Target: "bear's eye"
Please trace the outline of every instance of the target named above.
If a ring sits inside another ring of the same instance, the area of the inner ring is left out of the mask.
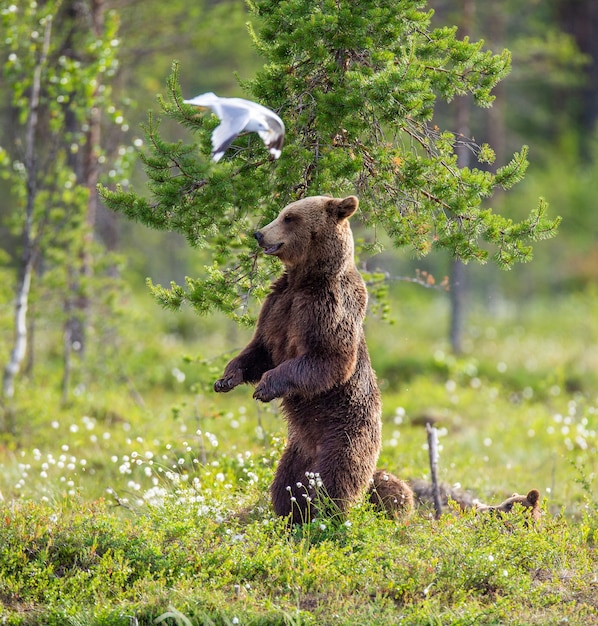
[[[289,223],[293,222],[295,220],[295,216],[291,215],[285,215],[283,219],[283,222],[288,224]]]

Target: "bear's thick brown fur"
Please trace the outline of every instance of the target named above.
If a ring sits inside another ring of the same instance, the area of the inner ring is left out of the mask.
[[[383,480],[375,471],[381,443],[380,395],[364,338],[363,324],[367,303],[366,286],[354,263],[354,243],[348,219],[358,208],[358,199],[353,196],[342,199],[318,196],[303,199],[286,206],[275,220],[254,234],[265,254],[277,256],[285,266],[285,273],[272,284],[271,292],[263,304],[253,338],[243,351],[226,366],[223,376],[214,385],[216,392],[226,392],[243,383],[257,384],[253,397],[265,403],[279,397],[288,423],[288,439],[271,488],[274,511],[281,516],[291,515],[293,523],[306,522],[323,503],[322,492],[342,513],[369,488],[382,484],[385,490],[382,499],[372,498],[375,504],[390,502],[390,515],[410,511],[413,502],[410,488],[399,479]]]
[[[511,513],[517,505],[536,522],[540,520],[541,516],[540,499],[540,494],[538,490],[532,489],[526,495],[522,495],[515,493],[500,504],[496,505],[492,505],[478,504],[475,509],[480,512],[488,512],[501,515],[507,513]]]
[[[384,470],[377,470],[374,474],[368,495],[370,500],[378,510],[385,511],[389,517],[399,519],[404,517],[412,511],[414,507],[414,493],[408,484],[395,476]]]
[[[473,509],[481,513],[492,513],[500,515],[513,512],[517,504],[535,522],[540,521],[541,515],[540,492],[536,489],[529,490],[525,496],[515,493],[498,505],[490,505],[481,502],[470,492],[441,483],[439,489],[440,501],[444,508],[448,507],[449,501],[456,503],[462,511]],[[433,487],[431,483],[419,479],[407,481],[413,492],[416,504],[429,509],[433,504]]]

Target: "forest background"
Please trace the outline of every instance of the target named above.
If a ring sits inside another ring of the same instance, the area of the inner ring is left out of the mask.
[[[200,481],[208,517],[223,522],[237,484],[246,500],[257,499],[267,510],[267,482],[285,427],[275,407],[254,406],[242,392],[231,398],[214,398],[209,389],[229,356],[251,333],[221,315],[199,316],[188,308],[175,312],[161,309],[147,289],[146,280],[165,285],[198,274],[211,260],[175,233],[152,231],[105,208],[94,191],[97,183],[147,185],[137,155],[149,109],[159,115],[158,93],[166,96],[173,60],[178,60],[178,79],[186,98],[209,90],[224,96],[244,96],[238,79],[249,80],[263,64],[247,32],[248,11],[242,1],[168,2],[63,0],[64,15],[88,25],[88,38],[64,22],[64,66],[95,58],[94,75],[79,74],[72,104],[50,111],[49,133],[38,154],[37,166],[48,167],[47,208],[32,270],[25,327],[15,327],[15,295],[24,258],[24,215],[29,187],[15,185],[15,162],[29,166],[23,97],[31,95],[34,81],[15,90],[12,80],[14,46],[7,36],[0,44],[0,57],[5,70],[0,87],[0,364],[8,370],[19,334],[27,338],[21,365],[10,386],[4,382],[0,421],[0,497],[5,503],[2,599],[4,617],[18,623],[60,623],[64,617],[115,624],[128,606],[141,622],[159,617],[185,624],[183,612],[198,623],[230,623],[242,610],[256,622],[271,614],[273,623],[312,623],[333,598],[342,623],[364,623],[360,610],[349,601],[355,591],[341,574],[339,591],[299,578],[296,586],[272,575],[271,589],[262,574],[288,544],[281,528],[270,529],[272,562],[252,562],[233,574],[231,550],[221,560],[214,546],[226,541],[203,521],[159,538],[165,561],[172,536],[197,550],[195,531],[211,538],[212,562],[179,564],[188,581],[197,581],[198,571],[221,579],[194,596],[163,572],[174,566],[148,553],[127,553],[132,535],[113,519],[129,520],[146,543],[162,517],[181,520],[189,511],[159,509],[153,499],[166,481],[174,495],[181,478]],[[463,99],[436,107],[435,122],[493,147],[500,166],[525,143],[531,162],[524,181],[491,201],[495,211],[522,220],[542,196],[549,202],[549,215],[562,217],[557,238],[535,243],[533,261],[505,272],[491,263],[462,267],[462,317],[455,322],[453,261],[438,251],[421,258],[392,247],[359,263],[388,277],[367,321],[368,343],[384,395],[385,444],[381,462],[411,477],[428,476],[425,434],[416,425],[431,419],[441,428],[441,478],[469,487],[486,500],[535,487],[541,489],[546,514],[567,519],[533,546],[559,556],[536,567],[522,560],[510,586],[474,566],[477,578],[457,580],[458,565],[437,574],[451,592],[428,606],[428,572],[409,562],[402,574],[412,587],[383,587],[374,576],[371,594],[380,616],[402,608],[406,619],[497,619],[512,612],[507,596],[522,610],[524,591],[534,590],[521,623],[547,623],[565,614],[585,624],[596,618],[595,485],[598,415],[598,222],[596,211],[598,180],[598,8],[592,0],[495,1],[433,0],[434,25],[457,24],[461,35],[484,40],[488,49],[512,51],[512,71],[495,89],[496,100],[490,109],[478,109]],[[325,577],[324,558],[343,559],[325,544],[333,535],[295,536],[306,560],[287,566]],[[578,524],[584,563],[563,554],[572,519]],[[143,565],[160,589],[120,598],[115,590],[141,584]],[[62,164],[51,149],[54,131],[78,146]],[[189,139],[186,130],[164,119],[161,132],[172,141]],[[26,561],[42,582],[33,589],[15,574]],[[60,516],[53,548],[42,531],[58,510]],[[417,524],[402,541],[413,548],[429,530]],[[382,536],[344,537],[341,542],[384,545]],[[65,602],[61,578],[70,580],[71,607]],[[20,543],[44,543],[44,550],[24,551]],[[97,33],[112,32],[97,55]],[[456,590],[471,590],[480,597],[468,602]],[[161,512],[141,523],[147,505]],[[160,473],[148,465],[152,457],[163,459]],[[97,588],[83,592],[93,570]],[[94,518],[106,526],[84,533]],[[529,550],[528,537],[510,543]],[[316,553],[322,557],[321,567],[307,563]],[[101,497],[118,508],[107,513]],[[355,219],[357,237],[368,235]],[[346,580],[358,574],[347,564]],[[111,568],[122,570],[122,580],[113,577]],[[32,527],[15,523],[30,516]],[[94,593],[104,594],[94,610]],[[2,1],[3,16],[13,5]],[[91,113],[87,126],[76,122]]]

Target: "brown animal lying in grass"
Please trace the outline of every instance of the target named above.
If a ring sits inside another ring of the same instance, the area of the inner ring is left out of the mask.
[[[516,505],[523,507],[530,516],[533,521],[538,521],[541,515],[539,490],[531,489],[526,495],[514,494],[499,504],[491,505],[481,502],[469,492],[458,488],[451,487],[445,484],[439,485],[440,493],[440,499],[443,506],[447,508],[449,501],[455,501],[462,511],[473,509],[479,512],[486,512],[498,514],[507,514],[512,512]],[[431,483],[423,480],[407,481],[413,492],[416,505],[429,508],[433,505],[433,488]],[[391,483],[396,478],[389,473],[387,481],[377,481],[376,490],[369,498],[376,504],[384,503],[386,510],[391,509],[392,497],[396,490]],[[404,510],[404,505],[398,502],[397,511]],[[384,485],[389,483],[389,494],[385,493]]]
[[[481,504],[477,505],[476,510],[483,512],[492,512],[500,514],[505,513],[511,513],[515,505],[519,505],[529,511],[530,516],[534,522],[539,521],[541,515],[540,504],[540,494],[538,490],[532,489],[525,495],[514,494],[499,505],[489,505]]]

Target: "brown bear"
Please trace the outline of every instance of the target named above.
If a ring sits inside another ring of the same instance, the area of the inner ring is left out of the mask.
[[[514,494],[498,505],[489,505],[481,502],[470,492],[441,483],[438,488],[442,507],[448,507],[449,500],[455,502],[461,511],[473,509],[477,512],[484,513],[492,513],[500,515],[517,510],[515,505],[519,505],[526,514],[535,522],[540,521],[541,515],[540,492],[536,489],[529,490],[526,495]],[[424,510],[433,506],[433,484],[420,479],[407,481],[413,492],[416,504],[422,506]]]
[[[511,513],[518,504],[525,513],[529,515],[534,522],[538,522],[541,518],[540,497],[540,492],[536,489],[532,489],[526,495],[522,495],[515,493],[500,504],[496,505],[492,505],[478,504],[475,509],[479,512],[488,512],[500,515],[507,513]]]
[[[281,516],[290,516],[293,523],[307,522],[321,507],[331,505],[343,513],[369,489],[384,488],[384,499],[371,498],[375,504],[385,503],[392,516],[412,510],[413,500],[410,488],[397,478],[387,482],[381,473],[375,473],[381,442],[381,399],[364,338],[363,324],[367,303],[366,286],[354,263],[354,243],[348,219],[358,208],[358,198],[351,196],[342,199],[323,196],[303,198],[284,207],[276,219],[253,235],[265,254],[277,256],[286,268],[283,275],[275,281],[261,309],[253,338],[243,351],[226,366],[223,376],[214,385],[216,392],[227,392],[243,383],[257,384],[253,397],[265,403],[280,397],[288,426],[287,444],[277,468],[271,491],[274,511]]]

